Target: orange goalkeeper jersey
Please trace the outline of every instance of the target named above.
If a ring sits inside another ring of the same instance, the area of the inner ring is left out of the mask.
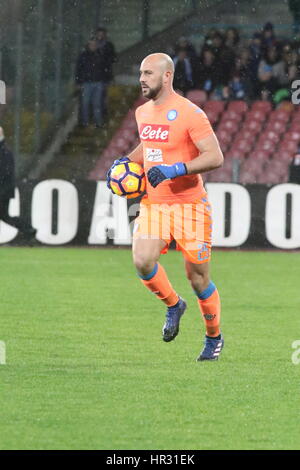
[[[154,105],[153,99],[136,109],[136,117],[140,138],[143,146],[144,166],[146,174],[152,166],[163,164],[173,164],[179,162],[187,162],[199,156],[199,151],[194,143],[212,134],[213,130],[207,117],[201,109],[187,99],[173,92],[162,105]],[[205,192],[200,174],[187,175],[164,181],[154,188],[146,180],[146,191],[149,202],[158,203],[166,203],[193,202],[199,199]]]

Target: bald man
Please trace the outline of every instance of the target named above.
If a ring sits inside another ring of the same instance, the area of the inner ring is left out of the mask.
[[[142,283],[161,301],[167,306],[166,318],[161,337],[166,343],[174,340],[178,333],[181,318],[186,308],[186,303],[175,291],[159,261],[161,253],[166,253],[171,242],[175,239],[177,248],[182,252],[185,262],[186,275],[195,293],[206,328],[204,347],[197,359],[198,361],[217,360],[224,344],[224,340],[220,330],[220,299],[217,288],[210,278],[209,269],[211,253],[211,235],[212,227],[211,210],[200,174],[222,166],[223,157],[219,144],[205,113],[190,101],[174,92],[173,87],[174,65],[172,60],[167,54],[157,53],[149,55],[142,61],[140,69],[140,82],[143,96],[150,100],[136,110],[136,118],[141,142],[128,156],[115,161],[113,166],[120,162],[129,161],[137,162],[144,166],[146,177],[146,194],[141,201],[140,213],[135,222],[133,237],[133,260]]]

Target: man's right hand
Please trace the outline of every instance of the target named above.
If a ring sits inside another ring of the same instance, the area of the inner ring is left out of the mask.
[[[129,162],[131,160],[127,157],[121,157],[120,159],[116,159],[113,163],[112,165],[108,171],[106,175],[106,183],[108,188],[111,189],[109,185],[109,181],[112,169],[117,165],[125,162]]]

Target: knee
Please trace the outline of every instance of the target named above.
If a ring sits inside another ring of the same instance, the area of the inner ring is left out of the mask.
[[[210,281],[209,275],[206,273],[189,273],[188,278],[194,291],[198,293],[200,293],[204,291],[208,286]]]
[[[152,259],[152,257],[145,255],[147,254],[134,252],[133,255],[133,262],[139,274],[145,275],[150,274],[153,270],[155,266],[156,261]]]

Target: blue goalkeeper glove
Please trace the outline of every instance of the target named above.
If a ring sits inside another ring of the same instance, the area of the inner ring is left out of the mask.
[[[179,162],[172,165],[158,165],[153,167],[148,171],[147,176],[150,183],[154,188],[163,181],[167,179],[173,179],[177,177],[187,175],[187,169],[185,163]]]
[[[108,188],[111,189],[109,185],[109,182],[112,169],[117,165],[125,162],[129,162],[131,160],[127,157],[122,157],[119,159],[114,160],[114,161],[112,165],[108,171],[106,175],[106,183]]]

